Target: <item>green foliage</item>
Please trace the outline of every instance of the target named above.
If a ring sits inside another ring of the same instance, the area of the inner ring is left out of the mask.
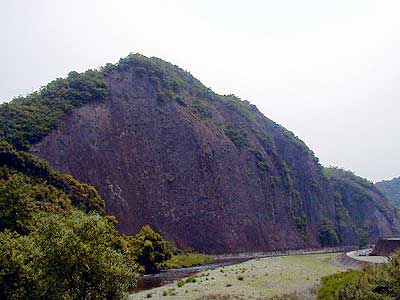
[[[333,224],[328,219],[324,219],[326,220],[323,220],[320,226],[319,236],[319,240],[322,246],[325,247],[329,247],[336,246],[339,244],[339,240],[340,241],[335,228]]]
[[[338,181],[338,180],[347,182],[349,183],[358,184],[364,187],[369,188],[373,187],[373,183],[370,181],[364,178],[358,176],[353,173],[354,172],[344,170],[336,167],[331,167],[327,168],[324,168],[323,171],[324,174],[327,178],[332,179]]]
[[[113,247],[113,242],[118,235],[113,224],[103,217],[94,213],[89,215],[79,211],[73,211],[65,215],[42,213],[35,216],[35,228],[28,236],[21,236],[7,231],[0,234],[0,299],[124,299],[125,291],[135,283],[135,265],[127,259],[126,255]]]
[[[202,97],[208,99],[212,99],[217,96],[209,89],[205,87],[201,82],[193,77],[189,72],[185,71],[178,67],[158,58],[152,57],[148,57],[138,54],[132,53],[120,60],[117,65],[107,64],[102,70],[105,75],[117,71],[126,71],[133,72],[141,78],[149,80],[156,90],[167,92],[178,95],[184,92],[193,96]]]
[[[31,178],[36,183],[45,185],[52,189],[58,189],[60,194],[66,194],[70,198],[73,205],[83,210],[88,211],[94,210],[102,214],[104,206],[104,203],[96,190],[90,186],[79,182],[71,176],[61,174],[52,168],[44,161],[24,151],[16,151],[16,149],[5,141],[0,141],[0,165],[5,167],[10,170],[14,170]],[[66,197],[58,197],[60,201]]]
[[[360,279],[364,272],[360,270],[349,270],[349,271],[337,273],[332,275],[326,276],[321,279],[322,285],[317,294],[318,300],[336,300],[338,290],[341,289],[350,283],[355,282]]]
[[[400,299],[400,255],[398,252],[390,261],[389,263],[375,266],[370,266],[361,271],[350,271],[336,274],[323,278],[322,282],[323,284],[318,294],[318,300],[395,300]]]
[[[144,268],[145,273],[153,273],[158,271],[163,268],[164,263],[171,258],[172,254],[172,250],[168,246],[167,241],[158,233],[153,230],[150,226],[147,225],[142,228],[140,232],[131,239],[131,244],[132,252],[135,254],[137,263]]]
[[[202,265],[209,263],[212,261],[212,257],[205,254],[191,253],[186,253],[184,254],[172,255],[171,258],[164,263],[164,267],[167,269],[180,268]]]
[[[213,117],[212,116],[211,112],[210,112],[207,104],[206,103],[206,102],[198,100],[194,100],[191,105],[195,112],[197,112],[200,116],[200,117],[205,119]]]
[[[121,299],[125,297],[125,291],[135,283],[136,264],[128,254],[125,242],[115,228],[115,217],[103,217],[103,203],[95,188],[80,183],[70,176],[61,174],[52,169],[48,164],[26,152],[19,151],[3,140],[0,145],[0,299]],[[87,214],[88,210],[94,213]]]
[[[18,234],[7,231],[5,232],[0,232],[0,299],[8,299],[12,300],[27,299],[40,299],[43,293],[45,287],[41,279],[42,275],[36,267],[37,258],[41,256],[40,250],[33,236],[19,236]]]
[[[5,168],[0,168],[0,231],[7,229],[24,234],[28,233],[33,225],[32,216],[39,211],[58,211],[69,210],[71,206],[70,201],[66,194],[48,185],[41,183],[36,183],[28,177],[20,173],[14,173]]]
[[[248,143],[244,134],[240,131],[234,128],[230,127],[224,129],[224,132],[229,139],[240,149],[248,145]]]
[[[179,281],[178,279],[177,286],[178,287],[183,287],[184,286],[186,282],[184,280],[180,279]]]
[[[387,203],[385,198],[372,182],[358,176],[351,172],[333,167],[323,169],[323,173],[328,179],[335,192],[335,206],[337,214],[337,232],[345,231],[352,228],[357,237],[360,247],[368,243],[370,232],[373,232],[374,225],[371,222],[368,215],[366,215],[369,210],[365,210],[364,207],[372,206],[381,213],[386,214],[390,214],[390,207]]]
[[[240,114],[241,116],[245,117],[248,121],[252,122],[256,121],[254,112],[258,112],[258,110],[255,105],[250,104],[250,102],[245,100],[243,101],[238,97],[232,94],[228,95],[227,95],[220,97],[220,100],[227,104],[228,108],[233,111]]]
[[[197,281],[195,277],[193,276],[191,276],[187,278],[185,282],[188,283],[196,283]]]
[[[69,73],[68,78],[54,80],[37,92],[35,92],[28,96],[16,98],[9,103],[2,104],[0,107],[0,140],[4,139],[15,146],[18,150],[26,150],[33,144],[38,142],[52,130],[59,126],[63,116],[70,112],[74,108],[82,106],[93,101],[101,101],[106,97],[107,93],[104,77],[102,73],[94,70],[89,70],[81,74],[74,72]]]

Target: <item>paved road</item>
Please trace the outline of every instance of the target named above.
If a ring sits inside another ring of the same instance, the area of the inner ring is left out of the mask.
[[[360,256],[358,255],[360,251],[360,250],[358,251],[353,251],[346,253],[347,256],[353,259],[365,262],[377,264],[386,263],[388,262],[388,257],[380,256]]]

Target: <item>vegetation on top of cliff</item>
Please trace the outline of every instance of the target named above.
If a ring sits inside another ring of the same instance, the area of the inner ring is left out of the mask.
[[[0,140],[5,140],[20,150],[27,150],[32,145],[38,142],[53,130],[62,124],[63,117],[74,109],[82,106],[91,102],[103,101],[108,94],[105,78],[116,72],[128,72],[148,81],[156,89],[158,102],[163,103],[174,100],[179,105],[190,108],[193,112],[202,118],[212,120],[212,113],[209,108],[208,101],[221,101],[229,108],[253,123],[257,122],[257,114],[262,115],[255,106],[233,95],[220,96],[205,86],[188,72],[176,66],[161,59],[153,57],[147,57],[136,53],[132,53],[126,57],[121,59],[117,64],[107,64],[99,70],[89,70],[83,73],[70,72],[67,77],[54,80],[39,90],[25,97],[17,97],[10,102],[0,105]],[[305,144],[292,133],[274,122],[276,128],[280,128],[285,136],[312,154]],[[228,137],[233,138],[234,144],[238,141],[229,124],[217,124],[228,128]]]
[[[364,178],[360,177],[356,175],[351,171],[335,167],[330,167],[328,168],[324,168],[323,172],[326,177],[333,180],[346,182],[353,185],[358,184],[366,188],[372,188],[374,184],[370,181]]]
[[[379,182],[378,181],[375,185],[386,197],[391,204],[397,208],[400,208],[400,177],[398,177],[391,180],[386,180]]]
[[[47,165],[21,150],[28,149],[61,124],[64,116],[73,110],[86,104],[106,100],[109,94],[108,88],[120,87],[117,83],[129,79],[128,83],[138,83],[138,88],[144,88],[157,101],[153,103],[161,108],[167,103],[173,108],[172,112],[184,112],[188,121],[199,128],[199,124],[205,128],[212,128],[224,142],[230,140],[242,157],[246,159],[249,167],[248,176],[256,176],[262,188],[278,190],[291,201],[288,211],[294,227],[306,242],[310,231],[310,215],[304,212],[306,201],[321,201],[324,187],[327,187],[327,182],[320,172],[317,159],[306,145],[291,132],[263,116],[254,105],[233,95],[217,95],[189,73],[169,63],[157,58],[149,58],[139,54],[131,54],[114,65],[109,64],[97,71],[91,70],[81,74],[72,71],[66,79],[57,79],[31,95],[14,99],[11,103],[0,105],[0,139],[7,141],[20,151],[10,150],[5,146],[0,146],[0,160],[5,161],[8,167],[17,172],[24,169],[29,178],[34,177],[50,184],[53,189],[60,190],[63,194],[62,199],[68,199],[70,205],[81,208],[86,211],[94,210],[101,212],[104,206],[94,189],[75,181],[72,177],[51,171]],[[345,228],[351,221],[348,212],[340,199],[335,204],[343,216],[335,220],[330,216],[321,216],[319,238],[322,245],[335,245],[342,242],[339,228]],[[336,170],[327,170],[326,174],[328,178],[348,178],[348,173]],[[312,181],[306,182],[310,176],[307,172],[312,173]],[[359,184],[368,185],[369,183],[360,181]],[[257,169],[253,173],[253,165]],[[2,148],[6,149],[3,154]]]
[[[398,253],[386,264],[369,266],[362,270],[355,270],[339,273],[322,278],[322,286],[318,293],[318,300],[395,300],[400,299],[400,253]]]
[[[89,70],[83,73],[70,72],[66,78],[54,80],[39,90],[25,97],[18,97],[14,99],[9,103],[0,104],[0,140],[5,140],[12,144],[19,150],[26,150],[33,144],[38,142],[52,130],[61,124],[63,116],[72,111],[74,108],[82,106],[93,101],[102,101],[107,94],[103,73],[95,70]]]
[[[106,74],[116,71],[132,72],[142,78],[147,78],[160,91],[169,92],[176,97],[178,95],[184,92],[191,95],[208,99],[211,99],[217,95],[210,89],[206,87],[198,80],[192,76],[189,72],[185,71],[177,66],[155,57],[147,57],[143,55],[135,53],[131,53],[126,58],[121,58],[117,64],[106,64],[101,70]]]
[[[382,215],[391,215],[396,217],[396,212],[391,210],[391,208],[383,194],[380,192],[372,182],[356,175],[350,171],[346,171],[335,167],[330,167],[323,170],[325,175],[329,180],[333,189],[336,193],[336,206],[338,214],[337,216],[339,229],[352,226],[358,238],[360,245],[364,245],[368,242],[369,234],[375,224],[365,215],[366,211],[364,208],[373,205]],[[349,210],[352,210],[353,217],[349,219]]]

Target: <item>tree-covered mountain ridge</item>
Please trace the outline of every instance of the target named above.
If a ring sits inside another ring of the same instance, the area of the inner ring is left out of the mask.
[[[71,174],[81,181],[96,187],[104,200],[106,212],[117,216],[120,233],[134,234],[144,225],[149,224],[183,249],[194,249],[212,253],[278,250],[356,244],[375,241],[379,236],[399,234],[399,221],[396,211],[386,204],[386,198],[371,191],[372,187],[359,184],[354,178],[344,181],[325,174],[313,152],[292,133],[264,116],[255,106],[232,95],[217,95],[187,72],[160,59],[131,54],[114,65],[108,64],[102,68],[81,73],[71,72],[66,79],[57,79],[33,94],[0,106],[0,136],[20,150],[26,150],[48,161],[51,166],[63,173]],[[375,225],[368,221],[367,215],[377,216]],[[367,204],[362,213],[354,207],[363,207],[364,200]]]

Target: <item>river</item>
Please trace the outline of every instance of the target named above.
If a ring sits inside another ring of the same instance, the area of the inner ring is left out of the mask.
[[[246,261],[257,258],[282,256],[293,255],[316,254],[340,252],[344,251],[344,247],[338,247],[334,248],[310,249],[268,252],[248,253],[238,254],[238,256],[225,256],[223,255],[215,257],[212,263],[194,267],[175,269],[166,270],[159,273],[146,275],[141,275],[138,279],[137,286],[129,292],[134,293],[162,286],[183,278],[188,277],[199,272],[207,270],[211,270],[219,267],[237,264]],[[346,247],[353,250],[354,250],[354,247]]]

